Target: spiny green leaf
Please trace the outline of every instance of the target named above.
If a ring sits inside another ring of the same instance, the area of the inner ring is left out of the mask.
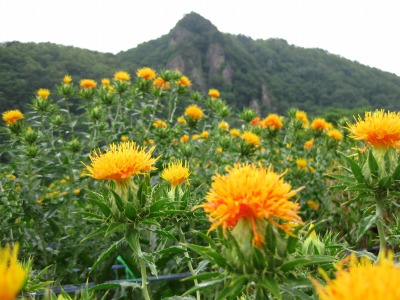
[[[119,240],[112,245],[106,250],[102,253],[92,267],[90,271],[91,272],[102,262],[112,253],[117,249],[119,245],[122,241],[123,240]]]

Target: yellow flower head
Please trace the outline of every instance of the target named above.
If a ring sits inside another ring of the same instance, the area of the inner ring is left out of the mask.
[[[156,76],[156,72],[152,69],[148,67],[143,67],[145,68],[138,69],[137,72],[137,76],[143,78],[147,80],[153,80]]]
[[[135,143],[131,141],[126,142],[122,142],[117,145],[114,143],[110,145],[110,149],[103,153],[99,150],[92,153],[89,157],[91,161],[91,166],[86,166],[86,170],[90,173],[88,175],[95,179],[104,180],[113,180],[117,182],[123,183],[134,175],[138,174],[142,174],[148,171],[157,169],[151,165],[153,165],[159,157],[155,158],[151,157],[154,147],[150,148],[148,152],[145,152],[146,148],[137,147]]]
[[[191,86],[191,82],[188,77],[184,76],[183,76],[177,81],[177,85],[178,84],[182,86],[189,87]]]
[[[245,131],[241,136],[241,138],[249,144],[255,146],[260,146],[261,144],[260,137],[257,135],[249,131]]]
[[[80,82],[80,86],[83,88],[91,89],[96,87],[97,85],[97,84],[94,80],[90,79],[82,79]]]
[[[122,135],[120,139],[122,142],[127,142],[129,139],[130,138],[126,135]]]
[[[184,135],[180,138],[180,142],[183,143],[187,143],[189,140],[189,136],[185,134],[186,135]]]
[[[329,128],[329,125],[327,121],[326,123],[326,120],[322,118],[317,118],[313,120],[311,124],[311,128],[315,130],[322,131],[323,131]]]
[[[307,160],[303,158],[298,158],[296,161],[296,163],[297,167],[301,169],[305,169],[307,166]]]
[[[24,285],[29,272],[28,268],[24,268],[21,264],[17,259],[19,247],[18,243],[14,246],[13,250],[10,249],[10,245],[8,243],[5,248],[0,248],[0,299],[5,300],[14,300]]]
[[[215,98],[219,98],[220,96],[220,94],[218,90],[216,89],[210,89],[208,93],[209,97],[215,99]]]
[[[170,87],[170,86],[169,82],[165,82],[161,77],[157,77],[153,82],[154,89],[155,88],[159,88],[164,90],[168,90]]]
[[[240,219],[244,219],[249,220],[253,231],[253,244],[259,247],[264,243],[264,232],[259,232],[259,228],[258,224],[263,222],[267,219],[273,224],[290,234],[295,226],[302,222],[299,213],[300,206],[288,200],[297,194],[298,190],[291,190],[291,185],[284,182],[282,176],[272,171],[272,165],[267,169],[260,165],[248,164],[241,165],[237,164],[229,170],[227,175],[223,175],[217,174],[214,178],[211,188],[205,197],[207,201],[199,206],[205,210],[212,224],[210,230],[214,230],[221,225],[224,231],[235,226]]]
[[[239,137],[240,135],[240,131],[237,129],[231,129],[230,131],[230,135],[234,137]]]
[[[306,202],[308,206],[312,209],[316,211],[320,209],[319,208],[320,205],[316,202],[312,200],[309,200]]]
[[[101,81],[102,86],[109,86],[110,84],[110,80],[107,78],[103,78]]]
[[[196,140],[200,138],[201,136],[198,134],[193,134],[192,136],[192,140]]]
[[[24,116],[21,111],[17,109],[18,110],[11,110],[4,112],[3,111],[2,118],[6,123],[8,125],[12,124],[16,124],[17,121],[24,118]]]
[[[47,89],[40,89],[37,91],[37,95],[43,100],[47,99],[49,97],[50,93],[51,92]]]
[[[295,115],[296,119],[300,121],[302,124],[303,122],[303,127],[308,127],[309,123],[309,122],[306,112],[298,110]]]
[[[74,189],[74,193],[75,195],[79,195],[81,191],[80,189]]]
[[[182,124],[186,124],[187,123],[185,119],[182,117],[178,117],[177,120],[178,123]]]
[[[383,110],[377,110],[374,112],[366,112],[363,121],[360,116],[359,116],[355,124],[348,124],[348,128],[351,133],[350,137],[357,140],[361,140],[367,142],[377,149],[400,148],[400,113],[390,112],[391,111],[386,112]]]
[[[333,130],[329,130],[327,133],[328,136],[333,139],[339,141],[343,139],[343,135],[340,131],[336,129],[331,129]]]
[[[124,71],[117,71],[114,75],[114,80],[126,81],[130,81],[131,77],[130,79],[130,74]]]
[[[311,139],[307,141],[304,143],[304,149],[306,150],[311,148],[312,147],[314,143],[314,139]]]
[[[222,152],[223,154],[223,148],[219,147],[216,149],[217,153],[221,154]]]
[[[182,185],[185,180],[189,177],[190,173],[189,168],[187,162],[183,164],[181,160],[177,160],[172,162],[171,162],[166,166],[164,166],[164,170],[161,174],[161,178],[162,178],[170,183],[172,187],[178,186]]]
[[[191,118],[192,119],[197,121],[202,119],[203,117],[203,110],[196,105],[191,105],[187,107],[184,113],[185,115],[186,116]]]
[[[378,263],[374,264],[365,257],[358,260],[355,253],[337,265],[336,275],[334,280],[329,279],[326,274],[323,274],[327,282],[327,286],[323,286],[314,279],[313,282],[319,295],[319,299],[324,300],[375,300],[379,299],[392,300],[400,299],[400,268],[395,265],[393,261],[393,254],[389,253],[388,255],[382,255]]]
[[[165,128],[167,127],[167,123],[165,121],[159,120],[155,120],[157,121],[153,122],[153,126],[159,128]]]
[[[72,77],[69,75],[65,75],[63,79],[63,82],[66,84],[68,84],[72,81]]]
[[[227,122],[223,121],[221,121],[218,126],[219,128],[225,130],[229,130],[229,124]]]
[[[201,134],[201,138],[205,139],[209,137],[209,132],[207,131],[203,131]]]
[[[261,121],[261,125],[264,127],[274,129],[280,129],[283,127],[283,123],[282,122],[281,117],[276,114],[269,114],[265,119]]]

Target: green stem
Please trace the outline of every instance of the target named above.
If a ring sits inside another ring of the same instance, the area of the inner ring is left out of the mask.
[[[186,240],[184,235],[180,226],[180,224],[178,224],[176,228],[177,228],[177,231],[180,241],[182,244],[183,249],[185,250],[184,255],[187,259],[188,267],[192,275],[193,276],[197,275],[196,274],[190,260],[190,257],[187,250],[186,244]],[[200,300],[200,292],[198,289],[196,292],[196,299],[199,300]],[[198,282],[197,279],[194,279],[194,282],[196,287],[198,286]]]
[[[142,283],[142,287],[141,285],[143,295],[145,300],[150,300],[151,298],[150,299],[147,283],[147,274],[146,267],[144,259],[140,258],[139,259],[139,263],[141,271]]]
[[[381,255],[383,255],[387,245],[383,221],[383,199],[380,199],[380,197],[376,196],[376,224],[378,231],[380,245],[378,257],[378,261],[380,259]]]

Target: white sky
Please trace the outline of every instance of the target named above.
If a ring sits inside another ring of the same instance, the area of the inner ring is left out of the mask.
[[[35,42],[49,42],[100,51],[116,53],[136,47],[140,43],[154,39],[168,33],[184,15],[193,11],[198,13],[210,21],[222,32],[234,34],[243,34],[254,39],[282,38],[295,45],[308,48],[320,48],[349,59],[396,74],[400,76],[400,0],[233,0],[84,0],[0,0],[0,42],[8,41]]]

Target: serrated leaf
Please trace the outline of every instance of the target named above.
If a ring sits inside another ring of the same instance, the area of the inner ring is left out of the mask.
[[[105,236],[108,236],[113,233],[119,230],[124,229],[126,228],[126,224],[124,223],[113,223],[109,225],[105,234]]]
[[[119,240],[112,245],[106,250],[101,254],[92,267],[90,271],[91,272],[102,262],[111,254],[117,249],[119,245],[122,241],[123,240]]]
[[[283,285],[282,287],[281,285],[281,289],[286,292],[299,299],[304,300],[310,300],[315,299],[311,296],[310,296],[303,292],[297,289],[293,288],[290,286]]]
[[[213,239],[207,235],[200,231],[193,231],[209,244],[211,248],[216,250],[217,248],[217,246],[214,240],[215,239]]]
[[[90,212],[82,211],[78,211],[80,212],[76,212],[74,213],[79,214],[87,217],[89,218],[83,218],[87,220],[98,221],[102,221],[104,220],[104,216],[101,216]]]
[[[169,255],[173,254],[182,253],[184,253],[188,251],[182,248],[183,247],[176,246],[173,246],[166,248],[158,252],[160,253],[160,254],[169,256]]]
[[[227,265],[226,258],[214,250],[210,248],[193,244],[186,244],[187,248],[188,247],[202,256],[207,259],[211,261],[224,269]]]
[[[398,165],[397,165],[392,175],[393,180],[399,180],[400,178],[400,164]]]
[[[160,235],[162,235],[172,240],[177,242],[178,241],[174,235],[167,231],[163,230],[155,230],[153,231]]]
[[[82,240],[81,242],[83,242],[89,239],[102,234],[104,236],[107,230],[108,226],[104,225],[97,229],[93,232],[88,235],[83,239]]]
[[[356,161],[355,161],[351,158],[345,155],[343,155],[344,158],[348,164],[349,164],[352,171],[352,173],[357,181],[361,183],[365,182],[364,181],[364,176],[363,176],[361,167],[358,165]]]
[[[388,189],[392,184],[392,177],[393,176],[389,175],[387,176],[386,176],[380,179],[379,183],[378,181],[378,186],[384,189]]]
[[[225,278],[220,278],[222,279],[218,279],[207,281],[202,282],[192,288],[188,290],[184,293],[181,295],[184,296],[188,295],[198,290],[206,288],[223,282],[224,280],[225,282]]]
[[[111,214],[111,210],[108,206],[108,205],[104,203],[104,199],[106,199],[102,195],[89,190],[86,190],[86,193],[89,195],[88,200],[90,202],[98,207],[106,218],[108,218]]]
[[[219,276],[222,274],[219,272],[210,272],[206,273],[203,273],[198,275],[187,277],[183,279],[181,280],[183,281],[187,281],[196,280],[202,280],[214,278]]]
[[[93,292],[101,290],[107,290],[111,289],[120,288],[121,286],[120,284],[116,283],[101,283],[103,284],[98,284],[94,286],[89,288],[89,292]]]

